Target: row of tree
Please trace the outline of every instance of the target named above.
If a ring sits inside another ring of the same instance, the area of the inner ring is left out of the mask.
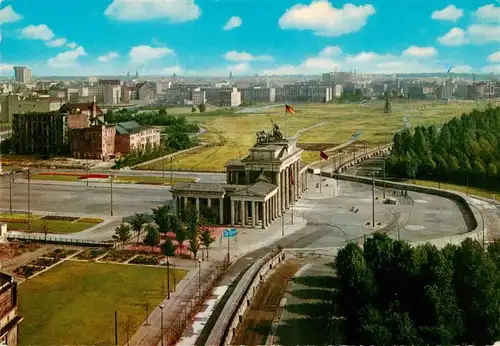
[[[462,184],[468,182],[477,186],[500,187],[500,152],[498,148],[500,144],[500,107],[492,108],[491,106],[484,111],[476,110],[453,119],[439,128],[435,126],[423,127],[416,127],[413,131],[406,129],[395,134],[393,142],[393,150],[386,163],[388,173],[397,177],[416,178],[444,180]]]
[[[340,250],[335,261],[338,287],[334,306],[338,309],[335,313],[346,319],[342,324],[346,344],[356,344],[392,345],[396,344],[417,345],[430,344],[434,345],[469,344],[488,345],[500,339],[500,242],[491,243],[486,249],[478,243],[470,239],[465,240],[460,246],[448,245],[441,250],[429,244],[423,245],[415,248],[402,241],[393,241],[385,235],[377,234],[371,239],[366,239],[363,249],[352,243]]]
[[[167,237],[167,233],[171,232],[175,235],[175,239],[181,253],[183,252],[184,241],[189,240],[188,249],[196,259],[202,244],[205,247],[207,259],[209,255],[209,248],[215,239],[212,235],[210,229],[205,226],[206,222],[198,215],[194,209],[188,209],[185,213],[179,214],[174,213],[168,204],[152,209],[152,219],[146,214],[136,213],[134,217],[127,223],[122,223],[115,231],[114,240],[121,243],[123,250],[126,243],[132,240],[134,232],[137,246],[141,241],[141,235],[145,234],[143,243],[151,247],[151,251],[160,244],[161,240],[160,234],[164,234],[165,241],[162,245],[162,251],[165,256],[173,256],[175,252],[176,248],[171,238]]]

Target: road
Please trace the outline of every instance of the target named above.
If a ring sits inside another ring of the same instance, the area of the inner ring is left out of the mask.
[[[111,200],[111,189],[107,187],[90,187],[75,185],[46,185],[32,183],[30,187],[31,193],[31,209],[34,213],[38,211],[55,213],[84,214],[99,216],[110,216]],[[168,188],[122,188],[118,185],[113,185],[113,216],[125,216],[140,212],[150,211],[154,207],[164,203],[171,199]],[[12,188],[12,210],[28,210],[28,183],[13,183]],[[0,208],[5,211],[10,209],[10,190],[8,177],[4,176],[1,180],[0,193]]]

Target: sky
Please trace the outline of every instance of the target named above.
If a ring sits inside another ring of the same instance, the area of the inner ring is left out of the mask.
[[[417,73],[444,72],[449,68],[458,73],[500,73],[500,1],[462,0],[443,1],[439,0],[353,0],[349,1],[303,0],[6,0],[0,0],[0,76],[12,76],[14,64],[31,67],[34,75],[47,76],[136,74],[137,69],[141,75],[224,76],[232,72],[234,76],[251,75],[276,75],[317,74],[326,72],[355,70],[359,73]]]

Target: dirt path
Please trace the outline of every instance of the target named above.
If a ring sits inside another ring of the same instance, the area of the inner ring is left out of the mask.
[[[279,266],[259,288],[253,299],[250,307],[247,311],[243,320],[239,327],[232,344],[239,345],[260,345],[265,344],[274,318],[279,307],[282,298],[286,290],[288,282],[301,266],[298,260],[288,261]]]

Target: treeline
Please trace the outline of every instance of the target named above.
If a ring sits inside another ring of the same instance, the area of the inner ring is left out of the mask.
[[[158,112],[144,112],[140,113],[136,110],[123,109],[116,111],[108,110],[105,116],[105,121],[109,123],[115,123],[131,121],[135,121],[142,125],[155,126],[167,126],[167,132],[173,133],[176,132],[195,133],[199,132],[199,126],[195,123],[189,123],[185,116],[176,116],[168,114],[165,108],[160,108]]]
[[[373,238],[365,241],[364,249],[352,243],[339,251],[335,262],[337,271],[338,285],[335,314],[346,319],[342,323],[344,344],[391,345],[445,345],[462,344],[491,345],[500,338],[500,242],[491,243],[486,250],[478,243],[470,239],[465,240],[460,246],[449,245],[441,250],[429,244],[414,248],[402,241],[393,241],[385,235],[376,234]]]
[[[453,182],[464,185],[468,179],[468,182],[477,186],[500,187],[500,150],[498,150],[500,141],[500,107],[494,108],[490,107],[484,111],[476,110],[453,119],[439,128],[435,126],[423,127],[416,127],[413,131],[406,129],[395,134],[393,141],[393,150],[386,163],[388,173],[396,177],[419,178]]]

